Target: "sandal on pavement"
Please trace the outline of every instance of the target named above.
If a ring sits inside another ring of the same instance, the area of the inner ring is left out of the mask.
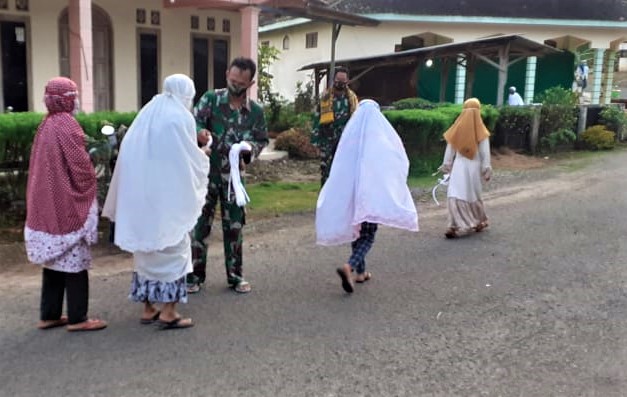
[[[251,292],[251,287],[250,283],[244,280],[243,279],[233,286],[233,288],[235,292],[243,294]]]
[[[456,230],[451,228],[446,231],[445,236],[446,238],[451,239],[458,237]]]
[[[193,283],[187,285],[187,293],[190,294],[195,294],[201,291],[201,287],[200,283]]]
[[[68,324],[68,320],[67,316],[63,316],[56,320],[41,320],[37,326],[38,329],[44,330],[59,327],[64,326]]]
[[[158,320],[161,313],[158,309],[155,314],[149,318],[141,318],[140,321],[141,324],[146,325],[152,324]]]
[[[352,281],[350,276],[350,272],[346,272],[345,267],[340,267],[336,269],[336,270],[342,281],[342,287],[346,293],[353,293],[354,290]]]
[[[488,223],[486,222],[482,222],[474,228],[476,232],[481,232],[486,228],[488,227]]]
[[[160,331],[161,330],[181,329],[193,327],[194,324],[191,318],[186,318],[184,319],[179,317],[171,321],[166,321],[159,319],[158,322]]]
[[[67,331],[71,332],[94,331],[103,329],[107,327],[107,323],[103,320],[95,319],[89,319],[85,321],[80,323],[67,325]]]
[[[372,278],[372,273],[368,272],[363,272],[365,273],[358,274],[355,280],[356,283],[364,283],[368,281]]]

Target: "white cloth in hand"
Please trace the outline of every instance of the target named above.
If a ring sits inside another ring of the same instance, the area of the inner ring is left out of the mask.
[[[235,193],[235,200],[237,205],[241,207],[245,206],[250,200],[250,199],[246,192],[241,180],[240,171],[240,153],[243,151],[251,151],[252,149],[251,145],[246,142],[241,142],[233,145],[232,146],[229,153],[230,173],[229,180],[229,185],[227,199],[231,200],[231,192]]]

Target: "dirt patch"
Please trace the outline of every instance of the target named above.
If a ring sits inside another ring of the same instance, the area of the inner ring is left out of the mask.
[[[279,181],[290,182],[314,182],[320,180],[320,160],[302,160],[282,159],[271,161],[255,161],[246,169],[246,178],[248,183],[273,182]]]
[[[492,167],[496,169],[522,170],[542,168],[550,164],[550,160],[544,158],[525,155],[517,153],[508,148],[498,148],[491,155]]]

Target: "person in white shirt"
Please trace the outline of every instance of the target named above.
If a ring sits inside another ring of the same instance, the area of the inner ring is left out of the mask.
[[[508,103],[511,106],[522,106],[524,105],[524,101],[520,95],[516,90],[516,87],[513,86],[509,88],[509,92]]]

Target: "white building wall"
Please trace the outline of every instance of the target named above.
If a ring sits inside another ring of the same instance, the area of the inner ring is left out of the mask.
[[[571,26],[519,25],[487,23],[393,22],[382,22],[378,27],[343,27],[337,43],[336,58],[340,60],[378,55],[393,52],[396,44],[400,44],[402,37],[428,32],[452,38],[454,42],[468,41],[496,34],[521,34],[530,39],[540,42],[569,35],[584,39],[590,42],[591,47],[604,49],[609,48],[612,41],[624,35],[624,30],[617,28],[606,28],[596,27],[586,28]],[[271,66],[271,71],[275,77],[273,82],[274,90],[289,99],[293,99],[297,81],[305,81],[310,72],[296,72],[302,66],[312,63],[329,61],[331,52],[331,28],[329,23],[310,22],[305,24],[271,31],[260,30],[260,42],[270,40],[270,44],[281,50],[282,39],[287,34],[290,38],[290,49],[281,52],[281,59]],[[318,32],[318,47],[314,49],[305,49],[305,34],[309,32]]]

